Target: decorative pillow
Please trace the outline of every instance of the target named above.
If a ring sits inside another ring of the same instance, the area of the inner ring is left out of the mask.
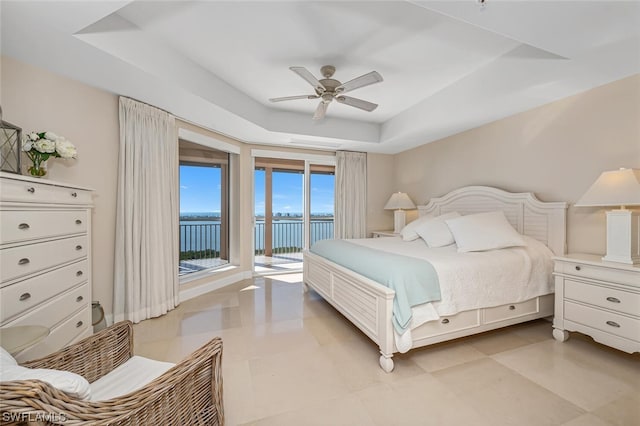
[[[0,382],[19,380],[41,380],[62,391],[72,397],[84,400],[90,399],[90,384],[86,379],[77,374],[65,371],[46,369],[32,369],[16,365],[5,364],[3,356],[3,363],[0,372]]]
[[[419,236],[416,231],[416,229],[419,225],[436,217],[430,214],[426,214],[428,215],[421,216],[416,219],[408,224],[401,230],[400,235],[404,241],[411,241],[415,240],[419,238]]]
[[[441,247],[449,245],[455,242],[452,234],[447,225],[446,220],[454,218],[460,217],[459,213],[455,212],[451,212],[439,216],[429,221],[423,223],[417,228],[416,232],[426,243],[430,247]]]
[[[459,252],[483,251],[518,246],[525,246],[526,244],[522,236],[510,224],[502,211],[493,211],[495,212],[480,213],[447,220],[446,222],[450,229],[455,239]]]

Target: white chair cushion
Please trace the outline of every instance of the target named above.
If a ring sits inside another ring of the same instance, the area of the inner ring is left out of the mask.
[[[91,399],[91,388],[89,382],[83,377],[77,374],[66,371],[47,369],[33,369],[7,363],[3,362],[2,367],[0,370],[0,381],[29,380],[41,380],[62,391],[74,398],[85,400]]]
[[[106,375],[91,384],[91,401],[102,401],[112,399],[127,394],[143,387],[172,368],[176,364],[153,360],[138,356],[134,356],[124,363]]]
[[[450,245],[454,243],[454,238],[446,222],[447,219],[456,218],[460,216],[458,212],[449,212],[419,225],[416,230],[417,234],[422,238],[429,247],[442,247]]]
[[[11,365],[16,365],[18,364],[14,357],[2,347],[0,345],[0,367],[3,367]]]

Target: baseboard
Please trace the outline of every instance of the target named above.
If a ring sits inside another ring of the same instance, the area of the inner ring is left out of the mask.
[[[180,302],[183,302],[209,292],[216,290],[243,280],[252,278],[253,274],[252,271],[244,271],[205,283],[196,287],[180,291]]]

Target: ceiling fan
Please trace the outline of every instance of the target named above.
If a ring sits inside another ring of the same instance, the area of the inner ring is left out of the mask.
[[[332,77],[335,72],[335,67],[330,65],[326,65],[321,68],[321,73],[324,78],[319,80],[310,72],[305,67],[290,67],[289,69],[297,74],[315,88],[315,95],[303,95],[274,98],[268,99],[272,102],[277,102],[302,99],[317,99],[321,99],[312,119],[317,120],[324,118],[328,106],[334,99],[338,102],[370,112],[376,109],[378,105],[373,103],[356,98],[345,96],[343,94],[356,89],[383,81],[382,75],[375,71],[368,73],[344,83],[334,79]]]

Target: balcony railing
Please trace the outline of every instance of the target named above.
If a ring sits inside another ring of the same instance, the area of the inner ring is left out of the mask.
[[[221,227],[220,221],[206,221],[210,223],[200,223],[196,224],[180,223],[180,258],[181,274],[216,266],[227,262],[208,262],[212,259],[220,259]],[[283,219],[274,218],[272,223],[271,250],[272,254],[298,253],[302,251],[303,243],[303,224],[302,219],[291,218]],[[310,245],[319,240],[334,238],[334,218],[330,218],[312,219],[310,223],[311,237]],[[256,255],[263,255],[268,252],[265,247],[265,222],[257,218],[254,237]]]

